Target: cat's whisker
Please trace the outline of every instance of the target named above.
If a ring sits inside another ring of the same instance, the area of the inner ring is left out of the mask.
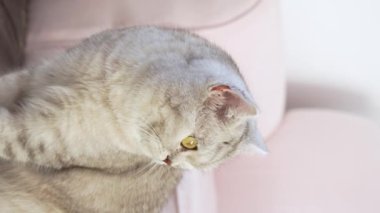
[[[135,176],[140,176],[148,173],[148,170],[149,172],[151,168],[155,166],[155,163],[153,162],[151,162],[149,163],[140,169],[136,172]]]
[[[148,174],[154,171],[155,171],[156,168],[158,168],[158,164],[154,163],[153,162],[153,166],[150,168],[148,170],[145,174]]]
[[[140,118],[140,120],[138,121],[142,122],[140,123],[146,126],[147,128],[148,126],[148,129],[152,131],[157,138],[161,140],[161,139],[158,133],[154,127],[148,122],[147,121],[145,118]]]
[[[148,169],[151,165],[151,163],[150,163],[146,165],[141,168],[138,168],[137,172],[136,170],[134,176],[139,176],[143,174],[145,174],[145,172],[144,171]]]
[[[147,136],[148,136],[153,140],[149,140],[155,143],[160,143],[160,140],[156,140],[159,138],[156,137],[143,127],[139,127],[139,128],[142,132],[143,133]]]
[[[157,145],[158,150],[159,148],[159,153],[162,153],[164,150],[163,146],[161,146],[162,141],[161,138],[158,133],[156,129],[143,118],[142,118],[138,120],[139,124],[138,127],[141,131],[152,139],[153,140],[149,140]]]
[[[162,140],[161,139],[158,134],[156,130],[149,124],[141,119],[137,120],[136,121],[136,127],[143,133],[151,138],[157,139],[152,141],[158,143]]]
[[[152,125],[153,124],[147,124],[149,128],[150,128],[160,141],[161,141],[161,138],[156,130]]]

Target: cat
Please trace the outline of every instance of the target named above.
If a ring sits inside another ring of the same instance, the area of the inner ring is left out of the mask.
[[[159,212],[181,178],[182,170],[193,169],[207,170],[215,167],[232,156],[249,147],[255,146],[265,150],[256,127],[257,107],[237,66],[228,54],[207,40],[183,30],[149,26],[105,31],[90,37],[64,53],[35,67],[0,76],[0,159],[0,205],[3,212]]]

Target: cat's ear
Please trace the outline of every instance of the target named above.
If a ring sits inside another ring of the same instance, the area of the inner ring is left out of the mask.
[[[255,104],[250,102],[244,98],[240,91],[234,90],[230,86],[222,84],[214,85],[209,87],[207,103],[210,108],[216,112],[217,116],[220,120],[227,120],[231,118],[238,117],[250,117],[258,115],[258,110]]]

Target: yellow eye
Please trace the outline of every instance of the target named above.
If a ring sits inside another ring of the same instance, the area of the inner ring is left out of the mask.
[[[185,138],[181,141],[181,146],[187,149],[196,150],[197,148],[198,143],[197,139],[191,136],[189,136]]]

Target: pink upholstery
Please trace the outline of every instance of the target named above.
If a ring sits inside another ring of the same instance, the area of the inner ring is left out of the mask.
[[[243,15],[253,8],[260,0],[236,0],[232,3],[228,0],[215,0],[199,1],[177,0],[173,1],[163,0],[113,0],[109,1],[99,0],[92,0],[91,4],[84,0],[64,0],[52,2],[48,0],[33,0],[31,7],[34,22],[30,26],[36,30],[30,38],[35,42],[39,40],[43,41],[48,37],[58,40],[76,40],[85,37],[102,29],[115,28],[134,25],[161,24],[184,27],[194,29],[221,25],[225,23],[230,22]],[[71,32],[70,36],[66,38],[67,32]],[[54,18],[54,20],[48,19],[45,17]]]
[[[350,213],[364,212],[369,213],[380,212],[380,126],[362,118],[332,111],[308,110],[296,110],[287,114],[281,126],[273,137],[268,141],[271,152],[267,157],[240,157],[228,162],[215,173],[218,198],[218,212],[223,213],[237,212],[242,213],[258,212],[263,213]]]

